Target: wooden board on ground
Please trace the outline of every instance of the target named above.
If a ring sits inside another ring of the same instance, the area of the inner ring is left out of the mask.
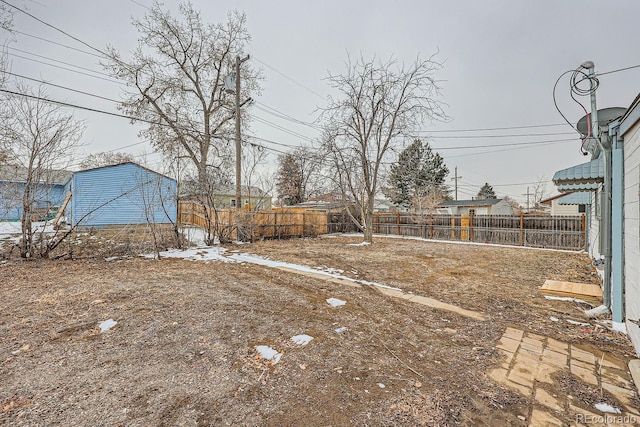
[[[541,289],[542,293],[546,295],[566,297],[571,297],[588,301],[602,301],[602,290],[600,286],[596,284],[590,284],[569,282],[550,280],[546,280]]]

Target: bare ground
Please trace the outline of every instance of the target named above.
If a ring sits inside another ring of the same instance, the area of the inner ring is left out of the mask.
[[[625,337],[597,326],[581,327],[565,323],[566,318],[582,320],[583,307],[573,303],[544,300],[538,289],[545,279],[567,280],[598,283],[588,258],[581,254],[379,238],[373,246],[348,246],[359,239],[340,237],[308,240],[270,241],[233,248],[295,263],[341,269],[348,276],[382,283],[487,314],[490,320],[483,322],[382,295],[371,287],[353,288],[293,273],[254,265],[126,258],[113,262],[76,255],[77,260],[29,262],[12,260],[0,265],[0,425],[93,425],[97,426],[196,425],[526,425],[516,415],[526,413],[531,402],[491,381],[485,374],[501,360],[494,347],[507,325],[611,353],[628,361],[634,351]],[[269,345],[284,354],[275,366],[256,355],[255,345]],[[292,344],[289,337],[304,333],[315,337],[305,348]],[[111,317],[119,323],[111,330],[100,335],[97,324]],[[324,301],[331,296],[348,301],[345,307],[332,308]],[[591,403],[586,393],[582,403],[586,409]],[[340,326],[349,328],[341,335],[334,331]]]

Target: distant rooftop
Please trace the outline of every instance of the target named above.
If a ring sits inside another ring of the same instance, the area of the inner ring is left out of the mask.
[[[16,165],[8,165],[0,165],[0,181],[5,182],[15,182],[22,183],[27,181],[28,169],[24,167]],[[55,185],[63,185],[67,183],[73,174],[71,171],[63,170],[44,170],[41,176],[40,182]]]
[[[465,200],[443,201],[437,206],[442,207],[459,207],[461,206],[466,207],[491,206],[499,203],[503,199],[481,199],[477,200]]]

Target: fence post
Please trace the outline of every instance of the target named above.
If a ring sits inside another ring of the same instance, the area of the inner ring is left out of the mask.
[[[302,220],[303,218],[302,225],[302,236],[303,238],[306,237],[305,230],[306,232],[306,211],[303,211]]]
[[[474,219],[475,215],[474,213],[470,213],[469,222],[469,241],[473,242],[474,240]]]
[[[451,223],[450,221],[451,229],[451,240],[456,240],[455,235],[455,215],[453,214],[451,214]]]
[[[433,214],[430,214],[430,227],[429,238],[432,239],[433,239]]]
[[[400,218],[400,213],[398,210],[397,215],[397,234],[400,235],[401,235]]]
[[[522,211],[520,214],[520,246],[524,246],[524,214]]]

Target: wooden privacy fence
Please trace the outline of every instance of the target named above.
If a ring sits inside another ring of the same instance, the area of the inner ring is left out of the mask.
[[[381,234],[418,237],[437,240],[463,241],[533,247],[576,250],[584,249],[586,245],[586,225],[584,216],[518,216],[461,214],[457,215],[396,213],[375,213],[373,220],[374,233]],[[269,238],[314,237],[322,234],[355,232],[359,231],[346,213],[331,213],[300,209],[276,209],[269,211],[261,211],[208,208],[206,212],[200,204],[192,202],[179,202],[179,223],[199,226],[230,238],[250,241]]]
[[[586,225],[584,216],[530,216],[476,215],[470,214],[448,215],[427,214],[423,215],[404,213],[375,213],[373,223],[374,233],[419,237],[438,240],[452,240],[534,247],[577,250],[584,249],[586,244]]]
[[[192,202],[179,202],[179,223],[195,225],[205,229],[209,227],[211,232],[225,234],[234,239],[253,241],[266,238],[314,237],[331,231],[327,223],[327,214],[322,211],[311,211],[300,209],[278,209],[267,211],[239,210],[231,209],[217,209],[207,208],[206,212],[202,205]]]

